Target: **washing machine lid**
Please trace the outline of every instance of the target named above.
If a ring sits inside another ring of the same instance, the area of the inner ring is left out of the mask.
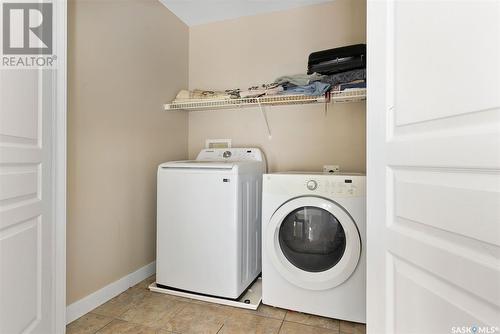
[[[212,161],[190,160],[183,161],[177,161],[167,162],[160,165],[160,167],[166,169],[171,168],[194,169],[232,169],[236,165],[235,162],[225,161]]]
[[[361,255],[361,241],[357,227],[350,215],[338,204],[325,198],[312,196],[304,196],[289,200],[276,210],[266,227],[265,237],[266,251],[275,268],[285,279],[299,287],[314,290],[324,290],[333,288],[345,282],[355,271]]]

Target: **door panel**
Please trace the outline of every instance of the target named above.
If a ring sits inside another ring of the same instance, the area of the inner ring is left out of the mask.
[[[27,329],[32,329],[39,323],[41,316],[41,271],[41,257],[40,222],[39,218],[34,218],[27,221],[17,223],[13,227],[0,231],[0,271],[2,272],[1,289],[2,307],[0,311],[2,315],[2,333],[20,333]]]
[[[393,173],[394,191],[394,213],[395,221],[404,220],[422,223],[430,227],[500,246],[500,210],[496,209],[500,203],[500,185],[498,177],[494,175],[469,172],[421,170],[402,170],[394,169]]]
[[[397,258],[393,258],[392,266],[394,267],[393,279],[395,283],[392,293],[394,297],[394,333],[413,333],[417,334],[428,333],[451,333],[451,326],[460,326],[464,323],[468,324],[479,325],[484,321],[474,315],[488,315],[483,303],[470,296],[466,291],[457,288],[444,281],[438,279],[430,273]]]
[[[39,70],[14,71],[2,70],[3,84],[1,87],[2,113],[0,113],[0,131],[1,135],[10,137],[10,141],[16,143],[23,143],[36,145],[38,142],[38,130],[39,126],[38,122],[39,104]]]
[[[500,164],[500,22],[500,1],[369,1],[368,10],[368,95],[368,297],[368,333],[407,333],[452,332],[453,327],[500,326]]]
[[[54,96],[55,70],[31,70],[1,69],[0,74],[0,256],[0,333],[55,333],[55,287],[54,283],[55,271],[54,235],[55,231],[54,212],[53,130],[55,106]]]
[[[388,65],[394,77],[394,90],[395,124],[401,126],[495,108],[500,105],[500,95],[497,88],[500,84],[500,48],[494,43],[498,41],[498,6],[490,1],[395,1],[388,3],[388,53],[393,53],[393,61]]]

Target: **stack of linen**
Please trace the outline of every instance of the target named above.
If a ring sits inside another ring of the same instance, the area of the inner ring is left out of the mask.
[[[341,91],[355,89],[366,88],[366,44],[358,44],[310,53],[308,64],[308,73],[316,72],[325,76],[321,80],[322,83],[327,83],[331,85],[333,91]]]
[[[193,91],[183,90],[178,93],[174,102],[239,99],[256,98],[267,96],[292,95],[321,96],[330,91],[338,92],[349,90],[366,88],[366,44],[359,44],[311,53],[309,57],[308,66],[308,74],[299,74],[282,76],[278,78],[271,83],[254,86],[247,89],[230,89],[223,91],[219,91],[203,90],[197,89]]]
[[[273,83],[250,87],[244,90],[238,89],[230,89],[223,91],[194,89],[193,91],[183,90],[180,91],[173,102],[176,103],[200,101],[213,100],[222,100],[237,99],[256,98],[266,96],[291,95],[296,95],[319,96],[323,95],[330,90],[331,84],[320,81],[329,78],[315,73],[311,75],[303,74],[284,76],[277,79]]]
[[[322,79],[322,82],[329,83],[332,87],[332,91],[341,91],[355,89],[366,88],[366,69],[356,69],[351,71],[342,72],[326,76],[326,78]]]
[[[323,82],[321,81],[327,77],[316,73],[309,74],[311,75],[304,74],[300,74],[284,76],[276,79],[275,82],[283,87],[283,91],[278,94],[285,95],[298,95],[319,96],[323,95],[330,90],[331,84]]]

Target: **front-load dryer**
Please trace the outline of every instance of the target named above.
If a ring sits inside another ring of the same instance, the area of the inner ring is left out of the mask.
[[[274,306],[312,314],[362,323],[366,323],[366,246],[366,226],[365,175],[279,173],[263,175],[263,240],[262,278],[263,282],[263,303]]]
[[[261,150],[254,148],[229,148],[227,149],[205,149],[200,152],[196,160],[167,162],[158,166],[157,205],[157,240],[156,283],[161,286],[202,294],[233,299],[237,299],[256,278],[261,273],[261,209],[262,175],[265,171],[265,160]]]

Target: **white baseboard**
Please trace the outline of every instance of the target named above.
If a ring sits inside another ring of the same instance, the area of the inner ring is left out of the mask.
[[[66,307],[66,323],[68,324],[82,316],[126,290],[130,287],[153,275],[156,271],[156,263],[155,261],[135,271],[89,295]]]

